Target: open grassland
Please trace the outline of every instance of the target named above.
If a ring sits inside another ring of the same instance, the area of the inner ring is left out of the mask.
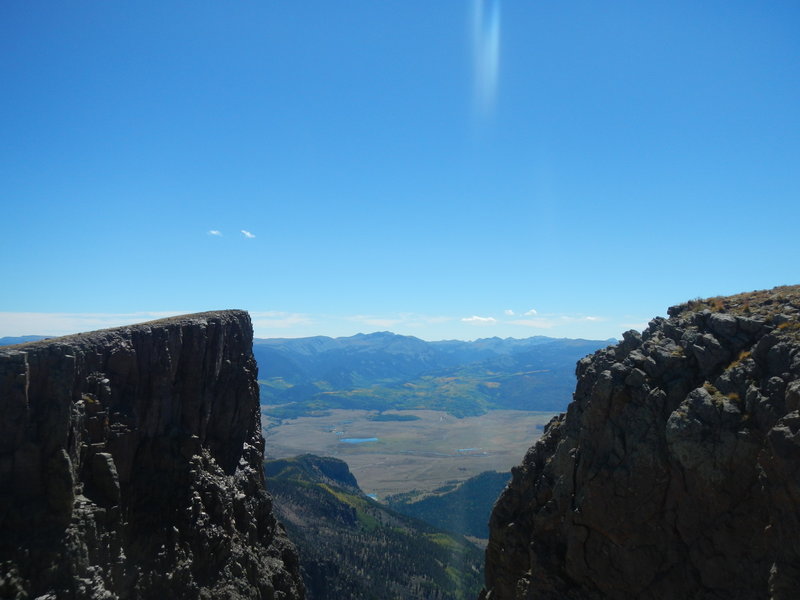
[[[283,458],[307,453],[336,457],[346,462],[364,491],[381,499],[388,495],[416,490],[430,491],[452,481],[461,481],[487,470],[506,471],[520,463],[526,451],[542,433],[542,428],[555,413],[497,410],[479,416],[458,418],[442,411],[424,410],[383,413],[418,417],[414,420],[393,421],[375,420],[376,410],[330,410],[325,416],[305,417],[280,421],[263,416],[267,458]],[[354,438],[379,438],[376,442],[353,444],[340,441]]]

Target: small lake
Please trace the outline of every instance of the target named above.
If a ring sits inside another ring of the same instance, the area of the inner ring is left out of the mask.
[[[375,442],[379,441],[379,439],[375,437],[369,438],[344,438],[340,439],[340,442],[352,444],[358,444],[362,443]]]

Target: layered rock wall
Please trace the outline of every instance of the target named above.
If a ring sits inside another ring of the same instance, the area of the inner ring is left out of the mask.
[[[251,324],[245,311],[225,311],[197,314],[0,349],[0,597],[61,599],[230,598],[302,598],[296,553],[273,516],[262,470],[263,450]]]
[[[483,599],[615,599],[698,598],[787,600],[800,597],[800,302],[800,287],[783,288],[689,303],[669,309],[670,319],[656,318],[642,334],[627,332],[621,342],[579,362],[576,394],[566,414],[551,421],[542,439],[527,454],[492,512]]]

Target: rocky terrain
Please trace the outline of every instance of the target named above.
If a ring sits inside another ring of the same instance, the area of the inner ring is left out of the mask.
[[[252,332],[249,316],[240,310],[200,314],[2,348],[0,356],[0,598],[81,599],[217,598],[288,599],[303,598],[297,555],[273,516],[270,498],[265,489],[256,366],[251,350]]]
[[[486,560],[486,587],[481,596],[484,600],[525,599],[769,598],[780,600],[800,597],[800,311],[800,287],[796,286],[690,302],[669,309],[669,319],[655,318],[643,333],[627,332],[622,342],[579,361],[577,389],[566,414],[551,421],[542,440],[530,449],[492,512]]]

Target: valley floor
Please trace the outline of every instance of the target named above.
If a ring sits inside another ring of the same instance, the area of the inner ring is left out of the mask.
[[[413,491],[430,491],[450,482],[461,481],[485,471],[493,470],[503,472],[520,463],[527,450],[542,433],[542,428],[556,413],[497,410],[475,417],[456,418],[444,412],[427,410],[394,411],[383,413],[419,417],[410,421],[374,421],[377,411],[355,410],[329,410],[324,416],[306,417],[280,421],[263,416],[267,458],[283,458],[307,453],[336,457],[346,462],[363,490],[380,500],[389,495]],[[378,440],[353,443],[341,441],[345,439],[372,439]]]

